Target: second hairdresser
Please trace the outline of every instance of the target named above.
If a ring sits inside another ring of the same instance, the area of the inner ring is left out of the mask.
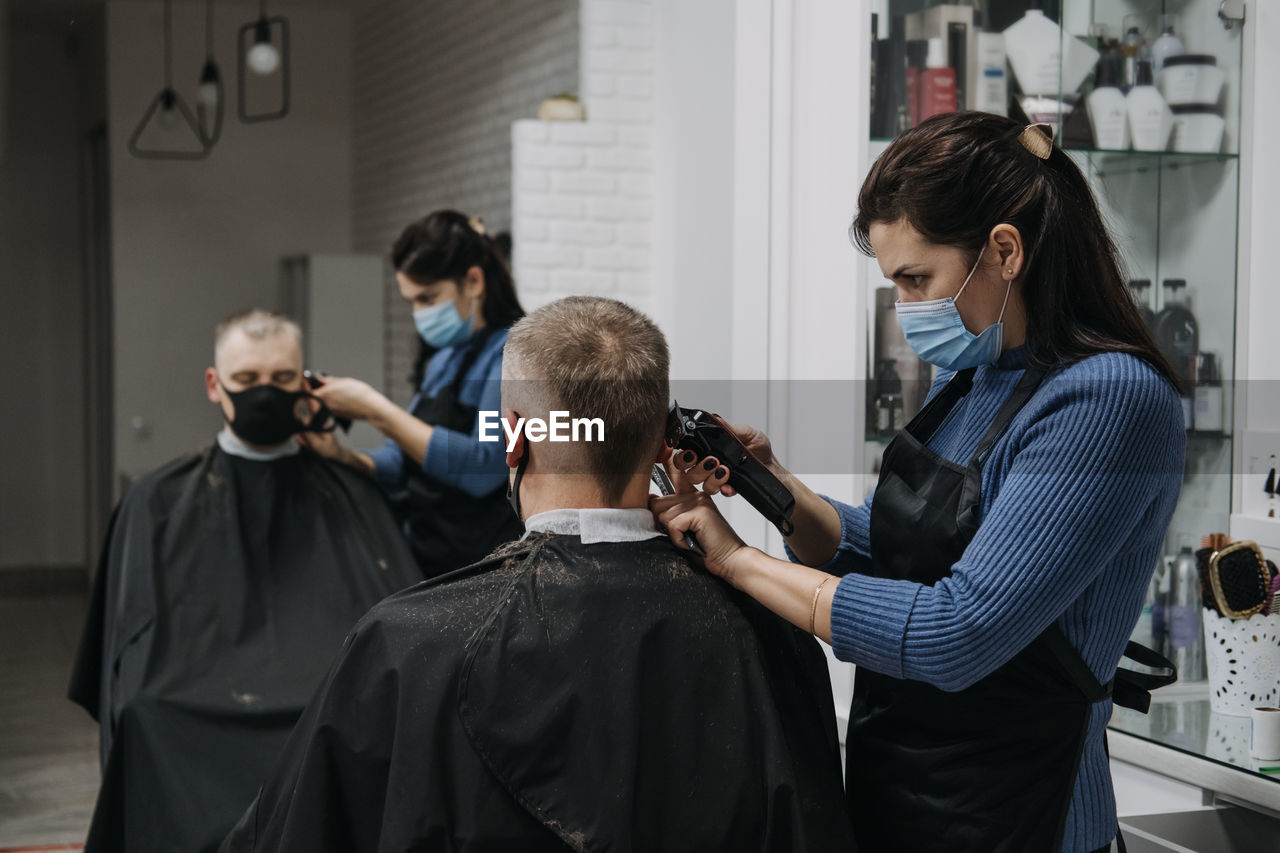
[[[499,409],[503,349],[510,326],[524,315],[503,252],[495,239],[485,234],[483,224],[456,211],[442,209],[408,225],[394,244],[390,257],[401,295],[410,306],[426,359],[418,391],[406,411],[362,380],[330,377],[314,393],[338,416],[365,420],[388,437],[383,447],[362,452],[343,447],[331,435],[309,434],[300,439],[312,448],[372,475],[391,495],[401,514],[413,553],[428,578],[480,560],[499,544],[518,538],[524,529],[506,501],[507,473],[502,442],[482,443],[478,437],[478,411]]]

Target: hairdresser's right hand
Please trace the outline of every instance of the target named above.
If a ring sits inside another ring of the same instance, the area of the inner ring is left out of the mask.
[[[699,458],[691,451],[675,450],[670,461],[680,471],[688,481],[697,485],[707,494],[721,493],[727,496],[734,496],[737,490],[726,484],[731,470],[721,461],[715,457]],[[748,425],[735,424],[730,427],[749,451],[761,461],[784,484],[790,480],[790,473],[779,462],[774,455],[769,438],[761,431]]]

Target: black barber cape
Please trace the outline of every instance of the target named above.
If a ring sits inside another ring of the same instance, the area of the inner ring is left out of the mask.
[[[225,843],[222,851],[293,851],[310,853],[537,851],[850,851],[854,849],[843,796],[833,704],[824,657],[816,642],[691,565],[666,539],[584,545],[578,537],[540,533],[504,547],[482,562],[409,589],[379,604],[357,626],[297,726],[275,775]]]
[[[100,721],[103,782],[85,850],[192,853],[215,849],[267,777],[294,724],[353,625],[376,601],[423,578],[377,486],[363,475],[305,452],[268,461],[251,461],[214,448],[181,458],[143,477],[129,491],[115,512],[104,548],[69,695]]]

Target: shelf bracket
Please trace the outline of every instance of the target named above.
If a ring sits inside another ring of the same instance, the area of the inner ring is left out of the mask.
[[[1219,7],[1218,16],[1223,22],[1224,29],[1231,30],[1237,22],[1243,27],[1246,15],[1246,5],[1244,0],[1222,0]]]

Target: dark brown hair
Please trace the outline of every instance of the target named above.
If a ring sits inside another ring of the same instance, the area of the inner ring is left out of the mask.
[[[444,209],[436,211],[407,225],[392,246],[390,258],[394,270],[420,285],[428,285],[447,279],[459,284],[472,266],[480,267],[485,277],[485,291],[482,312],[486,325],[493,329],[507,328],[526,314],[518,299],[509,266],[511,239],[505,232],[492,237],[485,235],[472,224],[472,220],[460,211]],[[410,380],[416,389],[421,384],[427,363],[437,350],[420,339]]]
[[[994,226],[1005,222],[1019,229],[1026,258],[1021,292],[1027,312],[1027,339],[1031,362],[1049,369],[1104,352],[1127,352],[1142,358],[1177,387],[1178,378],[1152,338],[1126,288],[1118,253],[1083,173],[1065,152],[1055,145],[1044,161],[1030,152],[1016,137],[1025,127],[1009,118],[982,112],[962,111],[937,115],[898,136],[873,165],[862,186],[849,236],[863,253],[874,256],[868,233],[873,223],[907,222],[929,242],[965,250],[972,266]]]

